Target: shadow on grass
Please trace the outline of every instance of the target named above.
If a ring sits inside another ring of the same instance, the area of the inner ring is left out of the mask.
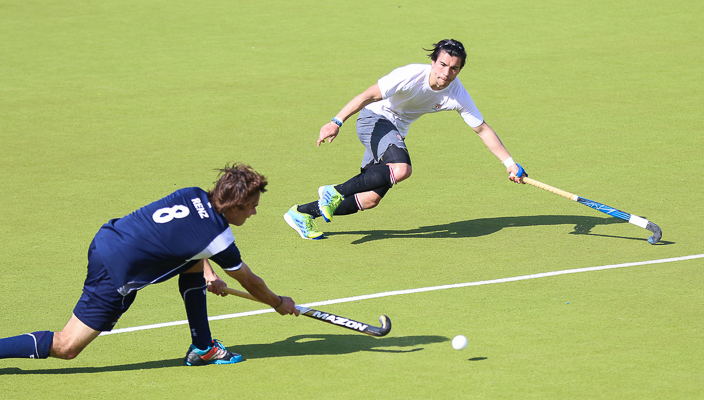
[[[558,215],[543,215],[537,216],[483,218],[422,227],[406,230],[388,230],[383,229],[360,231],[347,231],[325,232],[325,236],[346,235],[359,235],[364,236],[352,242],[352,244],[359,244],[376,240],[399,238],[420,238],[424,239],[437,238],[467,238],[485,236],[495,233],[505,228],[539,226],[574,225],[573,231],[568,234],[583,235],[593,235],[589,232],[596,226],[626,223],[628,222],[617,218],[610,218]],[[643,237],[624,237],[601,235],[596,236],[616,237],[625,239],[640,240],[645,240],[653,233],[642,229]],[[636,232],[640,229],[634,226]]]
[[[243,358],[250,359],[313,355],[336,355],[353,353],[361,351],[392,353],[409,353],[423,350],[419,345],[431,344],[449,341],[447,337],[437,336],[416,336],[375,338],[370,336],[356,335],[304,335],[294,336],[279,342],[263,345],[250,345],[232,346],[229,351],[243,354]]]
[[[409,353],[424,350],[419,346],[449,341],[449,338],[440,336],[416,336],[376,338],[362,335],[300,335],[291,337],[285,340],[268,344],[253,344],[228,347],[228,351],[243,354],[243,360],[254,359],[314,355],[337,355],[348,354],[362,351],[392,353]],[[65,375],[85,373],[97,373],[181,367],[185,366],[183,358],[96,367],[76,367],[24,370],[16,367],[0,368],[0,375]]]

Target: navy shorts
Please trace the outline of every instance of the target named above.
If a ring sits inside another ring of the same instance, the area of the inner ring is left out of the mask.
[[[101,258],[96,250],[95,242],[92,242],[88,252],[88,266],[87,276],[84,284],[83,293],[74,309],[73,313],[78,319],[91,328],[98,331],[111,331],[123,313],[130,307],[136,296],[136,290],[125,297],[119,294],[108,273]]]

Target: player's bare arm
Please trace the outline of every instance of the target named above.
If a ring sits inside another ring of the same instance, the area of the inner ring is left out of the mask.
[[[289,297],[283,296],[279,296],[274,293],[268,288],[263,279],[254,274],[248,266],[243,262],[241,267],[234,271],[225,271],[229,276],[237,280],[243,288],[258,300],[273,307],[280,315],[294,314],[298,317],[299,313],[295,306],[295,302]]]
[[[337,119],[342,122],[345,122],[348,118],[357,113],[367,105],[380,100],[383,98],[378,84],[376,83],[366,90],[353,98],[335,117]],[[339,125],[331,121],[326,124],[321,128],[317,145],[318,146],[326,140],[324,139],[328,139],[328,143],[331,143],[339,133]]]
[[[487,148],[501,161],[503,162],[511,157],[509,153],[494,130],[485,122],[477,127],[473,128]],[[521,177],[518,177],[519,167],[515,164],[506,166],[510,181],[517,183],[523,183]]]
[[[217,295],[223,296],[227,296],[227,293],[223,290],[227,287],[227,283],[220,278],[214,271],[211,265],[207,259],[202,259],[199,264],[202,263],[202,267],[203,273],[207,286],[208,291]]]

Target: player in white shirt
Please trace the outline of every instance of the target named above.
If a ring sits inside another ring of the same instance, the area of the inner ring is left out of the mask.
[[[422,115],[442,111],[456,110],[467,124],[477,133],[484,144],[506,167],[511,181],[522,184],[522,177],[527,175],[520,165],[516,164],[493,129],[486,123],[471,97],[457,77],[466,62],[466,52],[461,42],[451,39],[447,39],[436,43],[430,51],[431,64],[412,64],[396,69],[350,101],[332,120],[321,128],[317,143],[318,147],[327,140],[329,144],[336,138],[343,123],[354,114],[360,112],[357,122],[357,134],[365,149],[361,173],[342,184],[322,186],[318,190],[319,199],[303,205],[295,205],[283,216],[287,223],[305,239],[319,239],[324,236],[313,219],[321,216],[329,223],[334,215],[345,215],[376,207],[387,192],[392,186],[410,177],[412,170],[410,156],[404,140],[410,125]]]

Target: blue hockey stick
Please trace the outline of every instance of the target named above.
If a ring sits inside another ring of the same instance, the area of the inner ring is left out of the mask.
[[[587,206],[601,212],[626,221],[640,227],[650,231],[654,234],[647,239],[650,244],[656,244],[662,237],[662,231],[657,225],[644,218],[621,211],[598,202],[587,199],[543,183],[527,177],[523,177],[523,182],[539,188],[559,195]]]

